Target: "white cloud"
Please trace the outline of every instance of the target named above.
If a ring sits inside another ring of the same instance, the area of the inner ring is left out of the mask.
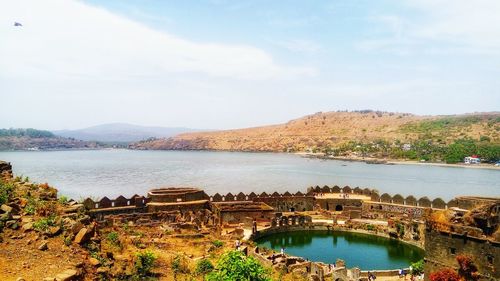
[[[316,53],[322,49],[322,45],[310,40],[295,39],[291,40],[274,41],[275,44],[289,50],[293,52],[311,53]]]
[[[410,5],[420,10],[428,16],[429,21],[419,26],[415,31],[415,36],[437,40],[445,40],[455,43],[460,43],[481,48],[496,48],[500,47],[500,19],[499,15],[500,11],[500,1],[496,0],[478,0],[474,1],[462,0],[412,0]]]
[[[357,48],[365,51],[382,50],[404,54],[422,51],[426,53],[448,53],[487,54],[500,54],[500,16],[500,0],[480,0],[476,1],[460,0],[411,0],[404,3],[417,13],[413,16],[404,18],[398,15],[379,15],[368,18],[372,21],[383,25],[390,31],[390,35],[384,34],[375,39],[367,39],[357,44]]]
[[[11,1],[3,4],[0,10],[0,76],[11,77],[72,77],[76,76],[107,79],[121,79],[125,77],[140,75],[157,76],[167,75],[171,73],[198,73],[214,76],[242,79],[264,79],[290,77],[297,75],[314,75],[314,69],[302,67],[288,67],[277,64],[269,54],[262,50],[251,46],[196,42],[187,40],[165,32],[154,30],[142,24],[111,13],[101,8],[93,7],[77,1],[67,1],[57,0],[41,1]],[[21,22],[24,27],[13,27],[14,20]]]

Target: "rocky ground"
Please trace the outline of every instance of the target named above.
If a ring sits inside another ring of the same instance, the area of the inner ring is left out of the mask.
[[[235,237],[231,234],[221,236],[219,232],[212,229],[201,229],[187,227],[180,229],[167,224],[158,226],[138,225],[131,223],[115,223],[111,225],[100,225],[89,216],[82,204],[57,197],[57,190],[46,184],[34,184],[25,179],[4,174],[4,178],[0,180],[0,280],[121,280],[203,280],[203,275],[198,272],[197,267],[201,260],[206,260],[214,266],[223,253],[234,247]],[[287,280],[299,280],[296,276],[288,275],[281,276],[275,272],[276,279]]]

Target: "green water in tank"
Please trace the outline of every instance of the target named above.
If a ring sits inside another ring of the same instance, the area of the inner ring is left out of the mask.
[[[424,251],[418,247],[403,243],[397,240],[371,235],[348,232],[328,231],[293,231],[295,232],[279,233],[263,237],[255,241],[258,245],[279,251],[284,246],[286,254],[298,256],[314,261],[329,263],[335,263],[336,259],[341,259],[345,261],[348,268],[357,267],[366,270],[397,269],[407,267],[412,263],[424,258]]]

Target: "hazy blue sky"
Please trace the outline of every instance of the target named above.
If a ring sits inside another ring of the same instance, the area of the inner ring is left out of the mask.
[[[235,128],[282,122],[314,112],[344,109],[373,109],[421,114],[445,114],[500,110],[500,0],[481,0],[303,1],[154,1],[150,0],[82,1],[2,1],[0,12],[0,127],[30,127],[50,129],[77,128],[109,122],[126,122],[144,125],[179,126],[198,128]],[[14,22],[21,22],[23,27],[15,27]]]

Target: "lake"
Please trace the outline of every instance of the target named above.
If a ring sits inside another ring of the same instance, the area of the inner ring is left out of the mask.
[[[241,191],[248,193],[297,191],[305,192],[308,186],[323,185],[355,186],[375,188],[382,193],[422,196],[440,197],[447,201],[458,195],[500,196],[500,171],[496,170],[416,165],[376,165],[359,162],[350,162],[304,158],[294,154],[191,151],[142,151],[116,150],[0,152],[0,160],[4,160],[12,163],[15,174],[29,176],[31,180],[38,182],[47,182],[59,189],[61,194],[77,199],[88,196],[97,197],[106,196],[114,198],[118,195],[130,196],[134,194],[145,195],[148,189],[163,186],[194,186],[202,188],[209,194],[231,192],[235,194]]]
[[[285,249],[285,253],[295,256],[306,258],[312,261],[321,262],[332,264],[338,259],[344,260],[349,268],[354,267],[358,267],[364,270],[377,270],[407,268],[411,263],[416,262],[424,257],[424,251],[415,246],[409,245],[397,240],[370,235],[347,232],[325,231],[292,231],[294,232],[278,233],[263,237],[255,241],[258,245],[273,249],[279,252],[282,247]]]

